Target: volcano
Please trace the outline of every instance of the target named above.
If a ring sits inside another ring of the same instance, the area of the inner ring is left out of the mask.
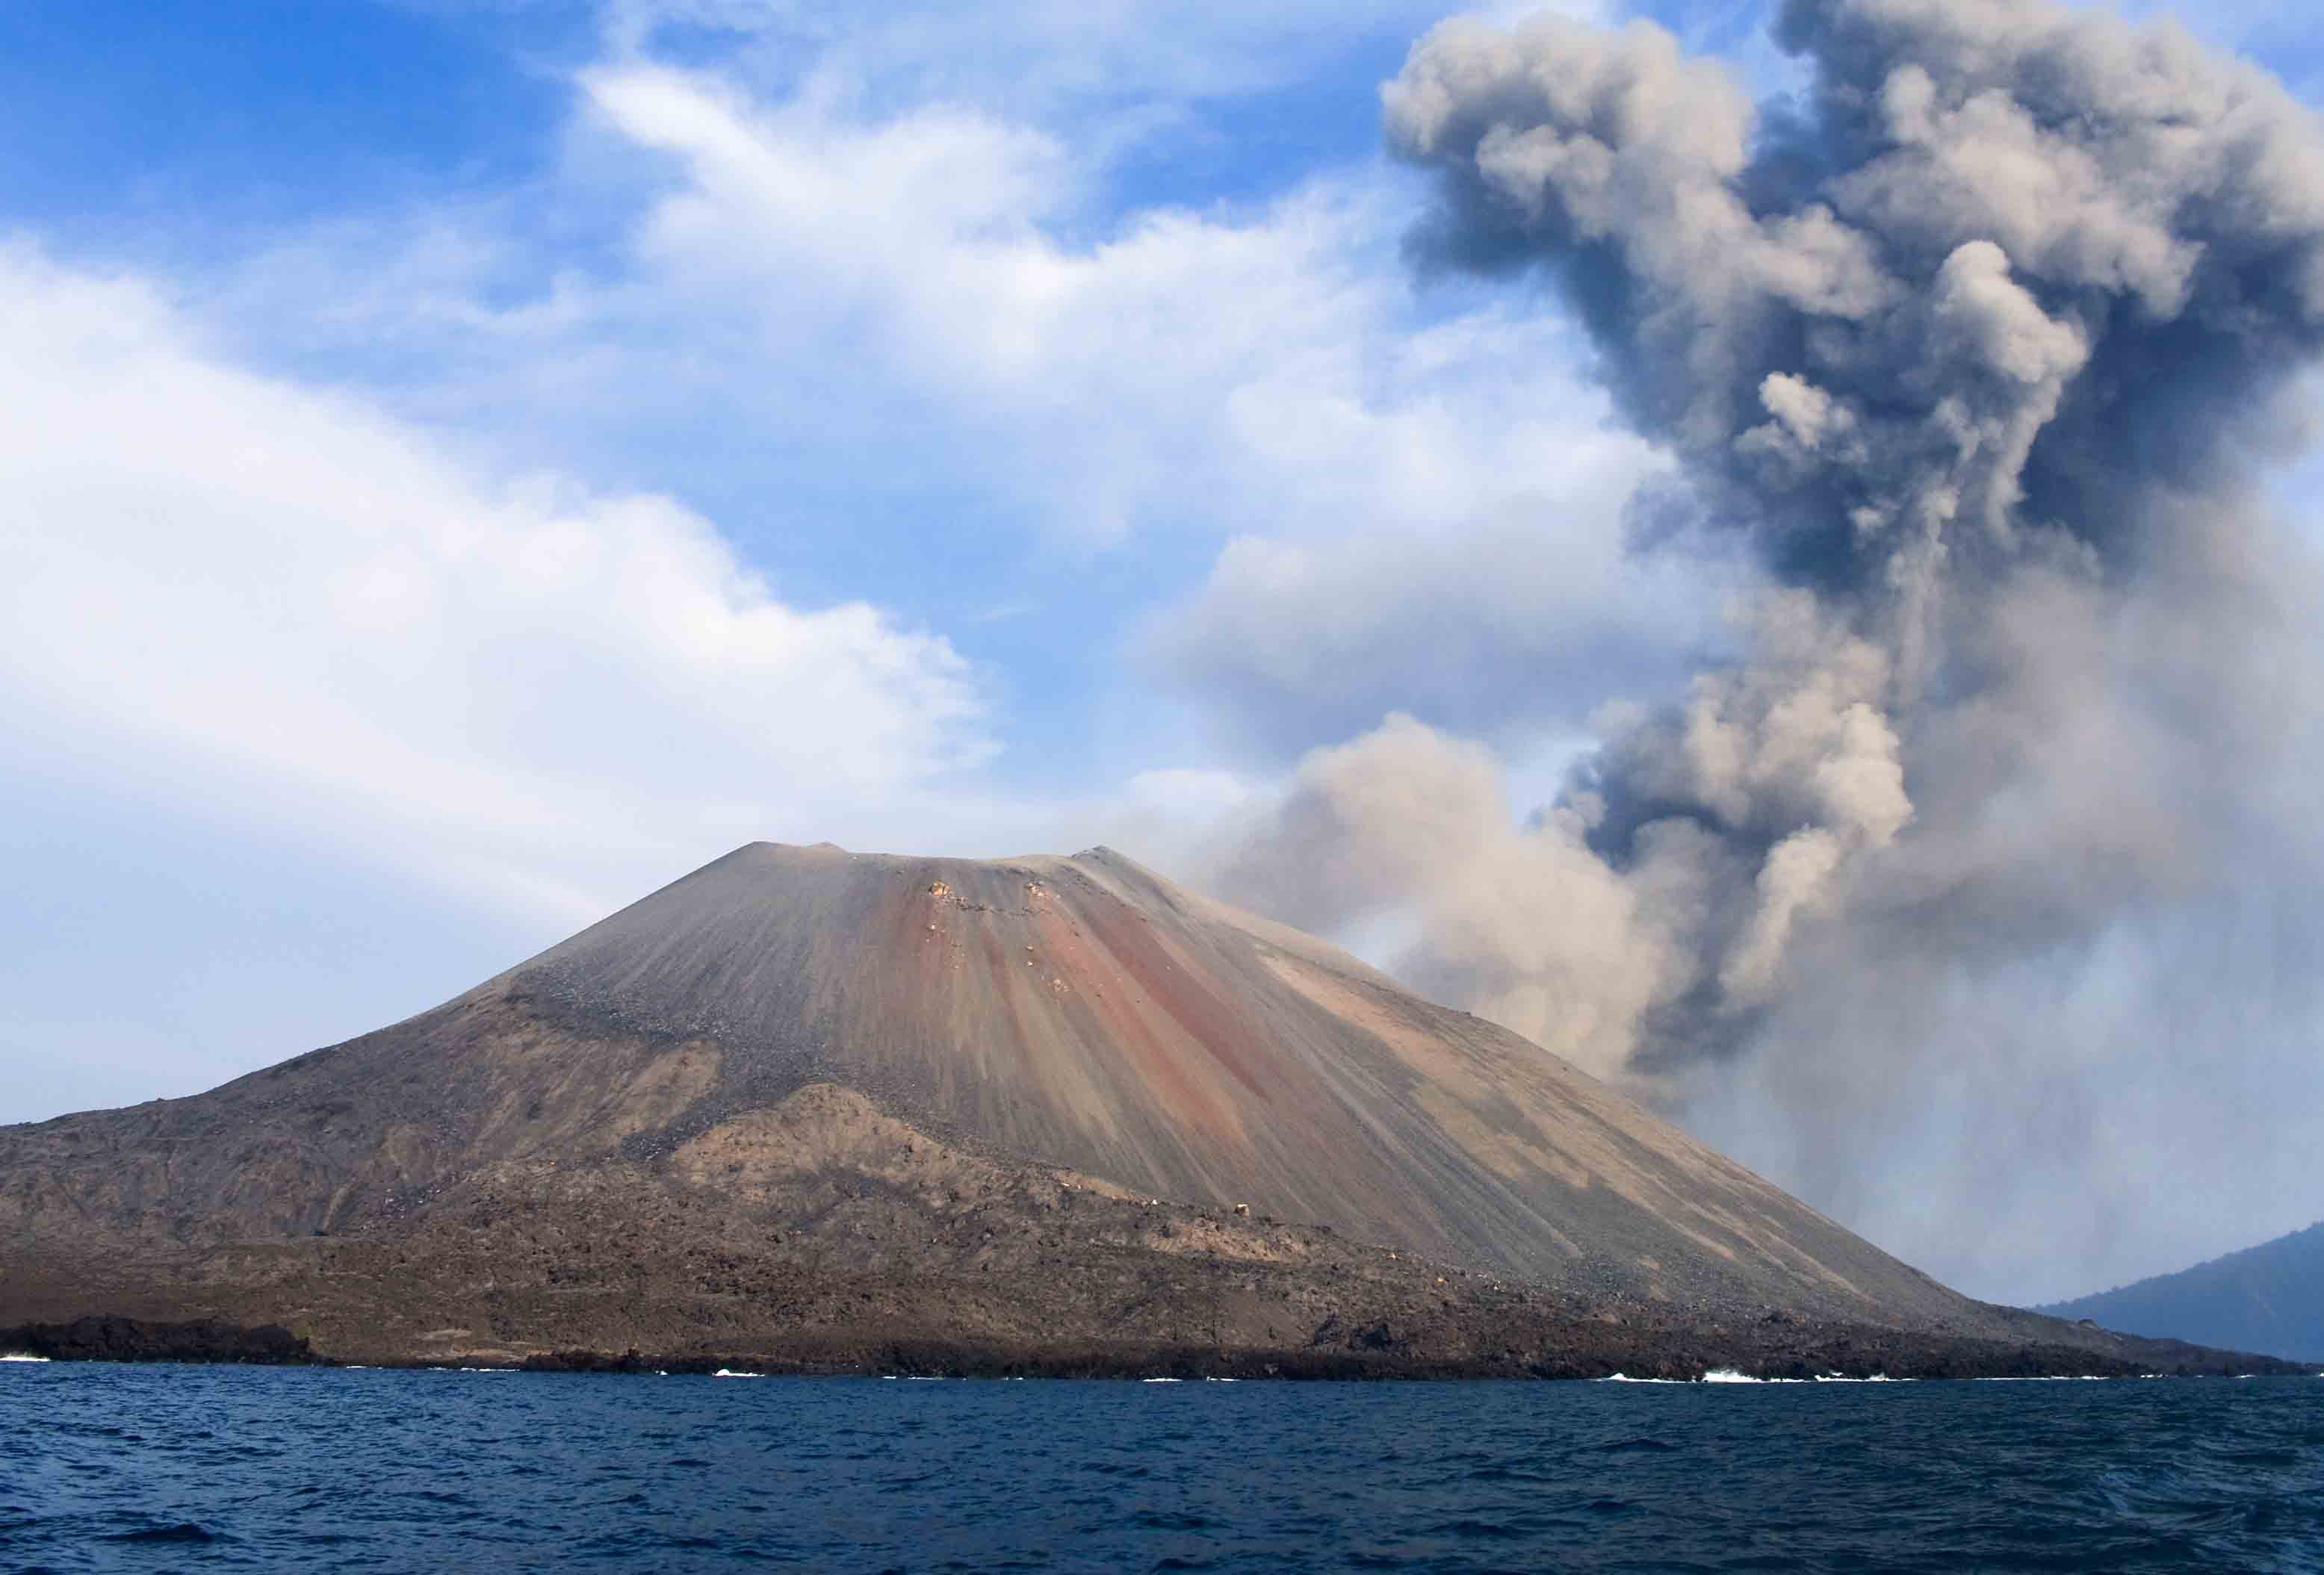
[[[1187,892],[1112,851],[980,862],[752,843],[438,1009],[197,1096],[0,1129],[0,1326],[84,1319],[288,1328],[324,1356],[379,1361],[752,1363],[773,1367],[1070,1371],[1698,1372],[1711,1364],[1790,1370],[2125,1370],[2205,1365],[2210,1357],[1966,1300],[1525,1039],[1472,1016],[1425,1002],[1333,946]]]

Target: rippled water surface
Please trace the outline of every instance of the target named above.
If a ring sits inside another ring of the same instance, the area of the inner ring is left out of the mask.
[[[40,1365],[0,1363],[0,1570],[707,1570],[750,1563],[833,1570],[2324,1570],[2324,1379],[1783,1386],[1134,1384],[805,1380]]]

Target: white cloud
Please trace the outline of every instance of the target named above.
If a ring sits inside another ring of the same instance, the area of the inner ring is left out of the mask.
[[[1751,578],[1739,562],[1633,554],[1625,543],[1625,502],[1657,465],[1644,445],[1573,424],[1561,434],[1558,413],[1569,402],[1552,397],[1534,431],[1518,423],[1446,444],[1442,459],[1475,458],[1474,444],[1499,438],[1512,452],[1445,491],[1455,511],[1448,520],[1428,506],[1371,514],[1350,507],[1340,530],[1243,535],[1227,543],[1200,589],[1146,624],[1140,654],[1171,681],[1196,693],[1240,734],[1278,756],[1368,730],[1390,712],[1414,712],[1440,725],[1508,743],[1581,730],[1609,696],[1647,696],[1668,689],[1715,634],[1720,597]],[[1492,484],[1535,489],[1488,502]],[[1577,389],[1568,397],[1586,411],[1596,401]],[[1535,389],[1554,380],[1536,370]]]
[[[1225,539],[1465,529],[1520,498],[1560,502],[1642,460],[1643,446],[1605,431],[1603,400],[1578,376],[1582,349],[1564,325],[1526,310],[1414,291],[1397,244],[1416,198],[1402,176],[1374,159],[1310,173],[1287,193],[1255,206],[1110,209],[1106,148],[961,103],[919,104],[883,116],[822,74],[785,97],[760,97],[724,73],[627,61],[585,73],[586,152],[526,199],[337,223],[269,249],[217,286],[212,299],[256,356],[283,355],[383,376],[400,407],[481,444],[510,430],[591,472],[654,475],[674,449],[699,444],[710,483],[854,472],[868,508],[898,474],[918,477],[1001,530],[1079,551],[1153,530]],[[546,212],[593,212],[617,240],[586,267],[528,247]]]
[[[1067,147],[1038,133],[965,110],[927,107],[881,123],[852,120],[813,93],[765,108],[702,74],[631,67],[588,78],[597,108],[631,142],[680,159],[685,180],[643,222],[637,252],[659,291],[702,303],[698,318],[748,325],[754,365],[819,367],[833,401],[892,400],[899,388],[927,405],[922,441],[941,445],[973,486],[993,489],[1056,536],[1104,543],[1156,525],[1216,532],[1294,515],[1342,517],[1351,498],[1378,512],[1490,471],[1474,442],[1448,453],[1443,373],[1415,362],[1402,338],[1412,311],[1393,244],[1402,218],[1388,182],[1372,174],[1319,179],[1255,215],[1200,215],[1165,207],[1133,213],[1086,244],[1064,238],[1085,221],[1091,172]]]
[[[0,252],[0,673],[17,741],[129,761],[171,797],[207,797],[258,819],[295,819],[518,906],[583,918],[734,841],[857,815],[982,764],[993,750],[975,675],[941,636],[906,629],[862,602],[808,611],[785,603],[706,521],[660,497],[596,495],[550,478],[504,482],[464,466],[420,432],[362,403],[223,364],[148,284],[66,271],[22,244]]]
[[[848,423],[845,408],[910,412],[906,465],[927,465],[1050,542],[1105,548],[1152,531],[1220,542],[1225,551],[1193,603],[1161,620],[1146,653],[1280,756],[1407,707],[1467,727],[1580,718],[1610,662],[1635,680],[1702,637],[1720,586],[1701,575],[1641,567],[1623,550],[1622,502],[1657,463],[1646,444],[1614,430],[1572,329],[1554,315],[1472,298],[1416,299],[1396,244],[1413,200],[1394,172],[1373,164],[1323,173],[1278,200],[1249,211],[1143,210],[1088,230],[1098,172],[1073,148],[1040,132],[954,106],[868,121],[816,84],[772,105],[704,72],[627,64],[586,78],[597,113],[629,144],[673,156],[680,177],[638,223],[632,263],[657,299],[691,302],[690,321],[720,325],[725,342],[684,350],[690,372],[724,357],[748,366],[788,421]],[[819,412],[802,412],[790,368],[816,368]],[[675,355],[665,338],[638,354]]]
[[[1068,98],[1101,102],[1213,98],[1254,93],[1308,78],[1369,41],[1413,39],[1448,11],[1442,0],[1280,0],[1267,5],[1190,6],[1164,0],[998,0],[971,7],[939,0],[904,0],[872,10],[831,0],[610,0],[603,8],[606,41],[616,54],[650,54],[678,28],[719,32],[730,56],[779,82],[804,55],[841,70],[885,99],[973,98],[1026,108]],[[1603,17],[1612,8],[1598,0],[1500,0],[1486,9],[1495,15],[1554,11],[1581,19]]]
[[[1311,556],[1353,537],[1396,578],[1402,553],[1490,554],[1545,502],[1587,515],[1526,585],[1558,581],[1570,605],[1605,588],[1621,490],[1647,461],[1576,377],[1571,333],[1522,311],[1416,303],[1397,245],[1411,195],[1376,162],[1323,173],[1257,207],[1104,213],[1104,152],[956,102],[875,115],[835,78],[765,101],[722,74],[628,60],[586,74],[576,153],[537,190],[397,216],[352,212],[189,288],[60,269],[18,247],[4,282],[25,304],[0,340],[11,368],[12,594],[24,612],[0,679],[52,715],[204,763],[186,788],[353,818],[578,916],[743,836],[805,834],[989,852],[1018,825],[1039,846],[1085,824],[1177,848],[1195,810],[1160,818],[1120,777],[1185,761],[1170,743],[1028,796],[978,772],[1001,726],[952,647],[861,603],[811,612],[783,603],[747,566],[770,533],[797,531],[807,564],[836,518],[791,500],[862,489],[867,520],[899,474],[954,499],[981,533],[1065,557],[1156,532],[1185,539],[1128,588],[1122,624],[1188,583],[1219,544]],[[704,491],[673,431],[701,434],[713,485],[764,500],[745,549],[666,495]],[[958,630],[996,607],[1038,627],[1041,611],[1003,578],[946,586]],[[533,235],[549,212],[615,238],[585,264]],[[1043,659],[1089,663],[1080,649],[1028,656],[1010,686],[1038,693]],[[1504,595],[1498,631],[1538,612],[1527,591]],[[507,474],[549,460],[576,480],[508,483]],[[101,488],[69,480],[103,454],[114,476]],[[860,571],[825,582],[889,596]]]

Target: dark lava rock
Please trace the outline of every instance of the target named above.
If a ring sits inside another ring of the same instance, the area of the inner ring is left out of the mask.
[[[307,1365],[320,1362],[307,1340],[277,1325],[246,1327],[205,1320],[182,1322],[152,1322],[120,1316],[93,1315],[58,1324],[30,1324],[0,1330],[0,1350],[61,1360],[208,1362],[272,1365]]]

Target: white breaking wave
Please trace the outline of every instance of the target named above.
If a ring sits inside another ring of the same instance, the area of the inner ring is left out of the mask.
[[[710,1376],[720,1378],[761,1378],[769,1376],[764,1374],[741,1371],[724,1368],[719,1368]]]
[[[1831,1374],[1816,1376],[1812,1378],[1762,1378],[1750,1376],[1732,1368],[1714,1368],[1705,1372],[1700,1380],[1637,1377],[1617,1372],[1595,1382],[1666,1385],[1693,1383],[1782,1385],[1808,1383],[1879,1383],[1916,1381],[1906,1379],[1895,1379],[1883,1373],[1859,1378]]]
[[[52,1359],[24,1353],[0,1353],[0,1362],[19,1363],[49,1363]]]

